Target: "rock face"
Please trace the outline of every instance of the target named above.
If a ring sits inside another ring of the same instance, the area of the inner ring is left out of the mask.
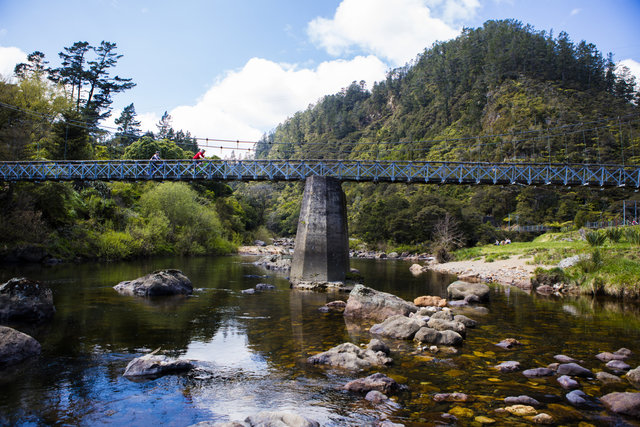
[[[351,343],[343,343],[327,351],[312,356],[307,359],[308,363],[315,364],[321,364],[351,370],[355,370],[368,369],[372,367],[381,367],[392,363],[392,359],[388,357],[384,352],[380,351],[375,352],[368,349],[363,349]]]
[[[394,295],[384,292],[380,292],[362,285],[356,285],[350,293],[344,313],[344,316],[353,318],[368,319],[380,322],[384,321],[389,316],[400,314],[406,316],[418,310],[416,306]]]
[[[402,315],[395,315],[387,318],[381,323],[373,325],[370,329],[370,333],[385,336],[396,339],[412,339],[417,331],[424,325],[414,318],[410,318]]]
[[[640,418],[640,393],[620,392],[614,392],[604,396],[600,399],[606,408],[610,411],[619,414],[621,414],[637,418]]]
[[[3,326],[0,326],[0,366],[14,364],[33,356],[40,354],[41,350],[41,346],[35,339],[28,335],[11,328]]]
[[[194,368],[194,365],[188,361],[177,359],[171,359],[165,356],[154,354],[155,352],[134,359],[128,364],[123,375],[126,377],[156,377],[172,373],[186,372]]]
[[[181,271],[173,269],[166,269],[157,271],[137,279],[130,281],[124,281],[114,286],[115,290],[124,295],[147,296],[190,295],[194,291],[191,282]]]
[[[367,377],[354,380],[346,384],[343,388],[348,391],[365,394],[373,390],[380,392],[386,395],[396,393],[403,389],[395,380],[381,373],[375,373]]]
[[[24,278],[13,278],[0,286],[0,321],[13,320],[19,320],[36,321],[51,318],[55,312],[55,308],[53,304],[53,298],[51,289],[42,283]]]
[[[450,284],[447,288],[448,298],[456,300],[462,299],[467,300],[468,298],[473,301],[473,296],[477,297],[481,301],[486,301],[489,297],[490,290],[487,285],[480,283],[472,283],[459,280]]]

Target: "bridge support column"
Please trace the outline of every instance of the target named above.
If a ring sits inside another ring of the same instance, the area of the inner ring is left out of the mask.
[[[349,268],[349,257],[348,234],[345,197],[339,180],[330,177],[312,176],[306,178],[306,182],[296,236],[290,279],[295,284],[303,281],[320,282],[331,282],[344,281]]]

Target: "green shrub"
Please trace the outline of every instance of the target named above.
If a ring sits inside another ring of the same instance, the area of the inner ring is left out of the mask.
[[[110,260],[126,259],[138,254],[140,247],[140,243],[129,234],[127,233],[110,230],[99,235],[97,240],[98,250],[98,257]]]
[[[609,240],[614,243],[617,243],[621,239],[623,234],[623,230],[621,228],[617,227],[611,227],[606,229],[606,235]]]
[[[630,228],[625,228],[624,233],[624,235],[626,239],[630,244],[635,245],[640,245],[640,227],[628,227]]]
[[[590,231],[585,234],[585,238],[587,242],[590,246],[595,247],[602,246],[605,242],[606,238],[605,234],[599,231]]]

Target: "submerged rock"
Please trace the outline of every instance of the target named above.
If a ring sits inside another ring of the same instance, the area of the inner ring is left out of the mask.
[[[540,402],[533,398],[525,395],[518,396],[509,396],[504,399],[505,404],[512,405],[520,404],[523,405],[527,405],[535,407],[537,406],[541,406]]]
[[[596,373],[596,378],[601,382],[604,384],[612,384],[621,383],[624,381],[619,377],[617,376],[604,371],[601,371]]]
[[[503,373],[515,372],[515,371],[519,370],[521,366],[519,362],[517,361],[505,361],[494,367],[496,369]]]
[[[114,286],[115,290],[124,295],[147,296],[189,295],[193,294],[193,288],[191,282],[180,270],[172,269],[166,269],[164,270],[159,270],[147,275],[131,281],[124,281]]]
[[[245,422],[251,427],[320,427],[319,423],[313,420],[311,420],[299,414],[282,411],[264,411],[254,415],[250,416],[245,419]]]
[[[308,363],[315,364],[320,364],[352,370],[368,369],[372,367],[380,367],[391,364],[393,360],[387,356],[383,351],[374,351],[361,348],[351,343],[343,343],[327,351],[312,356],[307,359]]]
[[[487,285],[480,283],[472,283],[459,280],[450,284],[447,288],[448,297],[454,300],[458,300],[462,299],[468,302],[474,302],[473,298],[468,298],[473,296],[477,297],[479,301],[486,301],[489,297],[490,290]]]
[[[456,392],[451,393],[438,393],[433,396],[433,400],[437,402],[466,402],[471,400],[470,396],[464,393]]]
[[[503,340],[495,345],[506,349],[512,349],[516,347],[514,346],[521,345],[522,345],[519,341],[513,338],[508,338]]]
[[[357,284],[350,293],[344,312],[345,317],[364,319],[370,319],[379,322],[383,321],[390,316],[399,314],[405,316],[417,311],[417,307],[413,304],[406,301],[394,295],[379,291]]]
[[[30,357],[40,354],[41,350],[41,345],[32,337],[7,326],[0,326],[0,366],[12,365],[20,362]]]
[[[336,300],[328,303],[323,306],[319,308],[319,311],[324,312],[340,312],[340,313],[344,312],[344,310],[346,306],[346,302],[340,300]]]
[[[386,394],[394,394],[405,389],[405,387],[400,386],[395,380],[381,373],[375,373],[364,378],[360,378],[349,382],[343,386],[343,389],[352,392],[365,394],[373,390]]]
[[[462,323],[465,327],[466,328],[475,328],[477,324],[478,323],[474,320],[464,315],[455,315],[453,319],[455,321]]]
[[[640,393],[622,392],[614,392],[604,396],[600,399],[606,408],[608,410],[615,413],[633,417],[640,418]]]
[[[24,278],[13,278],[0,286],[0,321],[15,320],[36,321],[51,318],[55,312],[55,308],[53,304],[53,297],[51,289],[46,285],[40,282]]]
[[[177,359],[172,359],[166,356],[160,355],[156,355],[155,352],[136,358],[129,362],[123,375],[126,377],[157,377],[168,374],[186,372],[196,367],[189,361]]]
[[[522,372],[526,377],[537,377],[550,376],[554,374],[554,371],[548,368],[544,368],[543,367],[539,368],[529,369]]]

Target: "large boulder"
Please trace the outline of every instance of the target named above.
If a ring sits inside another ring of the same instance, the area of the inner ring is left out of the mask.
[[[0,326],[0,366],[14,364],[30,357],[38,355],[41,351],[41,347],[37,340],[28,335],[11,328],[3,326]]]
[[[486,301],[489,297],[490,289],[486,284],[480,283],[473,283],[459,280],[450,284],[447,288],[448,298],[455,300],[464,299],[462,300],[473,299],[473,297],[477,297],[479,301]]]
[[[147,275],[131,281],[122,281],[113,288],[120,293],[126,295],[143,296],[147,297],[156,296],[181,295],[189,295],[193,293],[193,288],[191,282],[181,271],[173,269],[167,269],[163,270],[159,270]]]
[[[397,339],[405,339],[409,340],[413,338],[415,334],[424,324],[415,318],[411,318],[401,315],[395,315],[387,318],[381,323],[373,325],[370,329],[370,333]]]
[[[637,418],[640,418],[640,393],[622,392],[614,392],[601,397],[601,401],[608,410],[615,413],[629,416]]]
[[[53,316],[55,312],[55,308],[53,304],[53,298],[51,289],[42,283],[24,278],[13,278],[0,286],[0,321],[13,320],[19,320],[34,321],[47,319]]]
[[[166,356],[156,355],[154,351],[152,353],[136,358],[129,362],[123,375],[126,377],[158,377],[163,375],[183,372],[187,372],[195,367],[192,362],[186,360],[176,359],[172,359]]]
[[[390,316],[399,314],[406,316],[417,311],[417,307],[413,304],[406,301],[394,295],[369,288],[359,284],[357,284],[350,293],[344,313],[344,316],[354,318],[373,320],[380,323]]]
[[[403,389],[395,380],[381,373],[375,373],[364,378],[360,378],[349,382],[343,387],[345,390],[357,393],[365,394],[373,390],[386,394],[393,394]]]
[[[307,359],[308,363],[315,364],[319,364],[351,370],[355,370],[368,369],[372,367],[382,367],[392,363],[392,359],[388,357],[383,351],[374,351],[367,349],[363,349],[352,343],[343,343],[327,351],[312,356]]]

